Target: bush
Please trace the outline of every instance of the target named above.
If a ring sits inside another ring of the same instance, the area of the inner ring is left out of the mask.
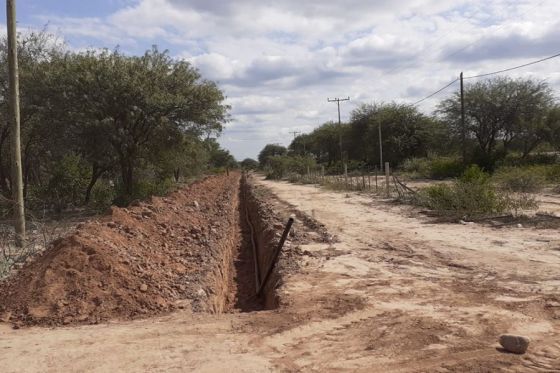
[[[111,206],[116,196],[116,192],[114,186],[107,180],[99,180],[93,188],[91,192],[91,196],[90,205],[95,209],[102,211]]]
[[[465,169],[461,160],[456,157],[450,157],[432,156],[427,158],[411,158],[406,160],[401,167],[401,170],[413,178],[422,178],[441,179],[458,177]]]
[[[144,200],[152,196],[163,196],[167,195],[175,184],[171,178],[167,178],[162,180],[154,179],[144,179],[135,183],[132,194],[128,195],[122,190],[123,186],[121,183],[117,187],[117,191],[120,191],[114,201],[115,204],[119,206],[126,206],[136,200]]]
[[[273,179],[278,180],[284,178],[290,173],[294,173],[302,175],[307,173],[307,171],[313,169],[316,165],[314,158],[299,156],[273,156],[268,159],[268,165],[266,169],[266,175],[267,179]]]
[[[557,164],[559,160],[557,154],[553,153],[539,153],[529,154],[523,158],[520,154],[510,153],[502,160],[497,163],[497,166],[502,167],[526,166],[541,165],[550,165]]]
[[[555,183],[560,182],[560,164],[556,164],[554,165],[540,166],[544,171],[544,176],[547,182]]]
[[[546,169],[533,167],[529,168],[509,167],[499,169],[494,175],[493,179],[500,188],[503,189],[515,192],[530,193],[535,193],[541,191],[544,187],[547,181],[546,178]]]
[[[409,177],[414,178],[428,178],[430,174],[430,162],[428,158],[410,158],[405,160],[401,166],[401,170],[406,173],[407,173]]]
[[[47,206],[54,209],[58,213],[62,212],[66,208],[71,205],[76,206],[82,203],[82,196],[90,178],[91,172],[86,163],[82,160],[80,156],[73,154],[68,154],[53,164],[52,163],[51,173],[46,184],[30,188],[29,199],[32,200],[31,207],[43,207]]]
[[[430,178],[437,179],[453,178],[460,176],[465,169],[464,165],[460,159],[453,157],[435,157],[430,160]]]
[[[484,172],[477,166],[470,166],[463,174],[460,178],[450,185],[443,184],[427,187],[420,190],[417,197],[416,203],[429,208],[440,213],[469,217],[489,215],[491,214],[515,211],[526,209],[532,209],[536,208],[536,203],[534,199],[524,195],[519,195],[515,196],[503,191],[497,190],[492,183],[488,174]]]

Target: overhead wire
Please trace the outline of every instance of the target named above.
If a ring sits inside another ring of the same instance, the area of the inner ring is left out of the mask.
[[[556,53],[556,54],[534,61],[513,67],[492,72],[475,75],[471,76],[463,77],[463,80],[472,79],[490,76],[495,75],[502,73],[511,71],[543,62],[549,60],[560,57],[560,53]],[[457,78],[443,87],[423,98],[419,100],[411,105],[415,106],[428,99],[436,95],[455,83],[461,79]]]
[[[557,54],[534,61],[513,67],[488,73],[485,73],[472,76],[465,77],[463,78],[464,80],[468,79],[472,79],[484,77],[498,74],[515,70],[521,68],[536,64],[552,59],[559,57],[560,57],[560,53],[557,53]]]
[[[459,81],[459,78],[456,78],[456,79],[452,81],[443,87],[434,92],[427,96],[419,100],[412,104],[412,106],[415,106],[428,99],[436,95],[452,85],[456,82]]]

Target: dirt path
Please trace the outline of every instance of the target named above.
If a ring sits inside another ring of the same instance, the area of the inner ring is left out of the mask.
[[[335,243],[303,245],[300,272],[284,279],[281,291],[283,306],[276,311],[213,315],[179,312],[160,318],[52,330],[37,328],[14,330],[0,324],[0,365],[5,372],[32,371],[182,371],[215,372],[307,371],[324,372],[354,371],[461,372],[529,371],[548,372],[560,371],[560,236],[557,231],[520,228],[497,229],[475,225],[434,224],[411,209],[363,196],[329,192],[315,187],[260,181],[282,199],[320,221],[338,239]],[[530,351],[521,357],[497,351],[497,337],[504,332],[519,333],[532,337]],[[281,210],[286,208],[280,201],[271,201]]]

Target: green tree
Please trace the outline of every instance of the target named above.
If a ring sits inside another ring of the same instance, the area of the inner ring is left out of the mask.
[[[154,48],[141,56],[126,56],[117,51],[87,52],[79,54],[67,53],[60,62],[64,68],[60,69],[59,81],[58,102],[70,101],[76,109],[72,111],[73,132],[79,137],[86,131],[93,131],[103,137],[106,143],[105,152],[110,148],[110,153],[118,166],[125,194],[132,194],[135,181],[135,171],[151,154],[157,153],[166,143],[160,139],[168,137],[177,138],[179,132],[194,131],[199,134],[219,133],[227,118],[228,106],[224,104],[224,95],[213,82],[203,80],[197,70],[188,63],[171,59],[167,52],[161,52]]]
[[[498,150],[502,150],[502,156],[512,149],[518,143],[525,156],[544,140],[545,117],[554,100],[551,90],[546,83],[527,79],[513,79],[505,77],[499,77],[465,85],[464,92],[466,133],[469,139],[473,139],[477,145],[477,151],[490,162],[498,156]],[[461,109],[459,93],[455,93],[453,97],[442,101],[439,105],[438,110],[439,115],[447,122],[455,136],[459,137],[461,133]]]
[[[551,108],[547,114],[545,119],[546,131],[546,137],[551,146],[557,151],[560,152],[560,105],[556,105]]]
[[[267,144],[261,151],[258,156],[258,161],[262,168],[268,165],[270,157],[286,155],[287,151],[286,147],[276,144]]]
[[[246,158],[240,162],[240,166],[244,169],[249,170],[255,170],[259,168],[259,162],[251,158]]]
[[[351,159],[358,160],[370,165],[379,165],[379,128],[381,128],[383,151],[383,159],[396,166],[406,159],[412,157],[427,156],[429,152],[435,152],[444,151],[443,147],[447,134],[445,127],[442,123],[419,112],[415,106],[392,103],[379,103],[360,106],[352,112],[349,130],[349,139],[350,143],[347,147]]]

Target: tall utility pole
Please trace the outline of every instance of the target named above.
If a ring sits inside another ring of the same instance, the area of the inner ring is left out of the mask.
[[[380,171],[383,171],[383,165],[384,167],[383,160],[383,155],[382,138],[381,123],[379,123],[378,130],[379,143],[380,161]]]
[[[12,196],[14,212],[14,224],[16,235],[16,246],[23,247],[25,240],[25,222],[24,207],[21,154],[20,131],[19,83],[18,71],[17,50],[16,11],[15,0],[6,0],[7,18],[8,54],[9,84],[9,115],[12,149],[12,160],[11,164],[12,168]]]
[[[302,133],[299,131],[292,131],[288,133],[290,133],[293,134],[294,138],[294,142],[297,136],[298,135]],[[305,153],[305,142],[304,144],[304,155]],[[295,147],[295,144],[294,145]]]
[[[463,76],[463,72],[461,72],[460,75],[460,90],[461,112],[461,129],[462,151],[462,158],[464,165],[466,162],[466,132],[465,115],[464,92]]]
[[[338,110],[338,114],[339,134],[339,145],[341,157],[341,161],[344,162],[343,151],[342,147],[341,124],[340,103],[342,101],[348,101],[351,99],[348,97],[346,98],[339,98],[329,99],[328,97],[328,102],[336,102],[337,104]]]

